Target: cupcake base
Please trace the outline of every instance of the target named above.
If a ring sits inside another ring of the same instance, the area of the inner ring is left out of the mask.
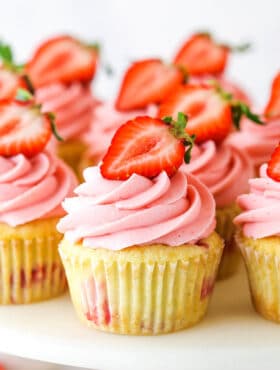
[[[58,144],[57,149],[57,155],[62,159],[73,169],[77,176],[79,175],[79,167],[81,159],[87,148],[86,144],[79,140],[71,140],[63,142],[62,142]]]
[[[280,237],[274,236],[255,240],[244,236],[240,229],[236,234],[236,240],[244,259],[247,271],[251,295],[252,301],[256,311],[265,318],[280,323]]]
[[[48,299],[55,297],[65,292],[67,285],[65,276],[58,252],[58,244],[61,239],[61,235],[56,230],[57,218],[42,220],[35,221],[21,226],[13,227],[4,224],[0,224],[0,304],[22,304],[31,303]]]
[[[60,246],[60,252],[66,272],[73,304],[79,317],[87,326],[104,331],[121,334],[144,335],[156,335],[184,329],[200,321],[205,314],[214,285],[217,271],[223,248],[223,243],[218,234],[214,233],[209,237],[201,241],[201,245],[184,245],[176,247],[161,245],[137,246],[118,251],[86,248],[79,244],[74,245],[64,239]]]
[[[225,243],[225,247],[222,256],[221,261],[218,272],[218,280],[226,279],[235,274],[239,266],[241,261],[241,257],[240,252],[236,245],[235,238],[235,225],[233,224],[233,220],[240,212],[239,207],[235,203],[226,207],[216,209],[216,217],[217,221],[216,232],[224,239]]]

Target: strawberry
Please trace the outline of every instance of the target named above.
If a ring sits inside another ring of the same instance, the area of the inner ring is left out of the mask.
[[[200,143],[209,140],[213,140],[217,142],[221,141],[230,133],[233,123],[238,128],[242,116],[245,115],[253,121],[259,124],[264,124],[257,115],[251,112],[248,106],[242,102],[235,100],[232,95],[226,92],[214,81],[213,85],[209,84],[191,85],[193,84],[186,85],[177,90],[172,94],[159,106],[158,117],[171,116],[175,118],[179,110],[188,116],[188,121],[187,132],[191,135],[196,135],[196,142]]]
[[[280,182],[280,142],[274,151],[268,163],[267,171],[267,175],[274,180]]]
[[[280,115],[280,72],[279,72],[274,79],[272,84],[271,95],[268,103],[265,109],[264,115],[268,117],[266,118],[270,118],[279,117]]]
[[[105,156],[101,165],[101,172],[103,176],[108,179],[119,180],[124,180],[128,178],[133,174],[137,174],[151,178],[157,176],[160,172],[164,171],[171,177],[181,165],[184,159],[188,162],[190,158],[190,152],[193,145],[194,138],[185,133],[186,121],[186,117],[183,113],[179,113],[177,122],[170,117],[167,117],[163,120],[147,117],[149,116],[138,117],[126,123],[118,129]],[[185,154],[185,146],[189,147]]]
[[[49,113],[42,114],[40,110],[40,106],[26,103],[24,106],[15,101],[8,104],[0,104],[0,155],[7,156],[12,156],[20,153],[30,157],[38,153],[43,150],[50,138],[52,130],[55,131],[54,126],[54,116]]]
[[[171,65],[167,65],[158,59],[147,59],[145,60],[137,61],[130,66],[125,75],[116,102],[116,109],[123,111],[137,109],[146,107],[149,103],[159,103],[172,91],[183,83],[185,77],[184,73],[181,69]]]
[[[1,59],[0,68],[0,102],[8,101],[13,99],[16,95],[18,88],[22,88],[27,89],[31,92],[33,92],[33,87],[28,77],[22,73],[22,67],[15,64],[13,60],[13,56],[11,48],[7,45],[1,42],[0,43],[0,61]]]
[[[181,48],[174,59],[174,64],[181,65],[186,68],[187,72],[191,75],[198,75],[209,74],[214,75],[221,74],[224,70],[226,66],[228,58],[229,52],[229,47],[222,45],[216,43],[209,33],[197,33],[192,36]]]
[[[79,81],[83,83],[86,83],[92,80],[96,70],[98,58],[98,49],[96,45],[89,46],[70,36],[65,35],[52,38],[45,42],[38,48],[33,57],[26,65],[26,70],[35,86],[38,87],[55,82],[70,83],[74,81]]]
[[[175,117],[180,110],[188,116],[188,123],[187,130],[189,134],[196,134],[196,141],[197,143],[211,139],[217,141],[217,142],[222,140],[227,136],[231,129],[232,122],[230,105],[218,95],[214,89],[208,86],[186,85],[173,94],[160,106],[159,110],[158,117],[170,116]]]

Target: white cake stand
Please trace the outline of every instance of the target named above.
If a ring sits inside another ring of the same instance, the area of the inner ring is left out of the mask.
[[[68,296],[35,305],[0,308],[0,352],[38,360],[99,370],[197,370],[211,369],[220,370],[275,370],[279,369],[280,326],[263,319],[254,312],[250,302],[248,288],[245,274],[242,270],[237,276],[229,280],[217,283],[216,289],[208,315],[201,324],[183,332],[155,337],[138,337],[111,335],[91,330],[81,324],[76,317]]]

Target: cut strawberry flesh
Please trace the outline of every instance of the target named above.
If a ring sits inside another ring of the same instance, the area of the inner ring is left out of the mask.
[[[230,105],[221,98],[212,88],[206,87],[193,86],[189,85],[182,88],[169,97],[160,107],[158,117],[172,116],[175,120],[177,116],[178,112],[183,112],[188,116],[187,133],[196,135],[196,142],[201,142],[212,139],[218,142],[224,139],[226,135],[230,132],[232,124],[232,119]]]
[[[155,104],[159,103],[170,93],[183,82],[184,77],[182,72],[175,67],[166,65],[159,59],[148,59],[150,60],[145,60],[134,63],[127,71],[122,84],[116,103],[116,108],[119,110],[128,110],[144,108],[149,104],[153,103]]]
[[[193,75],[212,74],[216,75],[221,74],[224,70],[226,66],[228,55],[228,49],[223,46],[215,44],[209,35],[196,34],[186,42],[179,51],[174,60],[174,63],[184,66],[189,74]]]
[[[75,81],[88,82],[93,78],[96,68],[98,55],[95,49],[86,46],[69,36],[62,36],[50,40],[45,43],[38,49],[33,58],[26,66],[27,71],[30,75],[32,81],[36,87],[48,84],[54,82],[60,82],[69,83]]]
[[[102,174],[105,178],[119,180],[125,180],[134,173],[151,178],[157,176],[161,171],[165,171],[171,177],[177,169],[182,164],[185,150],[184,145],[173,136],[169,131],[169,127],[160,120],[149,118],[151,117],[136,117],[133,121],[129,121],[118,130],[105,157],[101,166],[101,170]]]
[[[50,123],[47,117],[41,114],[38,110],[38,108],[25,107],[14,103],[14,104],[0,105],[0,155],[9,156],[15,155],[21,153],[27,156],[32,156],[43,150],[51,135]]]
[[[14,97],[19,86],[19,78],[17,75],[10,71],[6,69],[2,68],[0,68],[0,101],[4,100],[8,100]]]
[[[280,182],[280,145],[278,145],[278,146],[274,151],[268,163],[267,172],[268,176],[274,180]]]
[[[280,72],[279,72],[274,79],[272,86],[270,99],[265,109],[265,115],[269,118],[271,118],[280,117]]]

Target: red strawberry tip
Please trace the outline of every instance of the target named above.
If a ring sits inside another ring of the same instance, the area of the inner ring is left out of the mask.
[[[173,136],[182,142],[183,144],[187,149],[184,156],[184,160],[187,164],[190,162],[191,156],[191,151],[193,147],[195,141],[196,135],[190,135],[186,132],[186,128],[188,119],[187,115],[181,112],[178,112],[177,117],[177,121],[175,120],[170,116],[169,116],[162,118],[162,122],[163,121],[168,125],[170,125],[170,130]]]
[[[273,152],[269,161],[268,162],[267,171],[266,171],[268,176],[273,180],[279,182],[280,182],[280,142]]]

